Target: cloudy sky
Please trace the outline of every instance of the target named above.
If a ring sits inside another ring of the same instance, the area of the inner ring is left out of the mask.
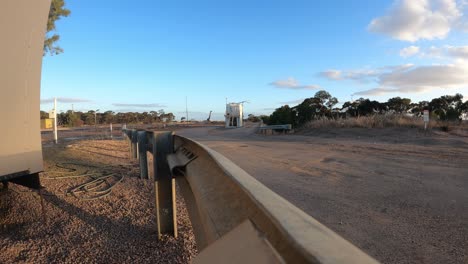
[[[162,109],[175,113],[178,119],[184,114],[186,96],[191,117],[205,120],[211,109],[215,119],[222,119],[226,97],[229,102],[250,101],[245,105],[246,113],[267,114],[284,103],[293,105],[323,89],[328,91],[342,102],[363,97],[383,101],[395,96],[408,97],[415,101],[426,100],[446,94],[462,93],[468,98],[468,0],[391,0],[263,1],[234,0],[230,1],[138,1],[138,5],[131,1],[90,0],[68,1],[66,6],[72,11],[71,16],[58,22],[58,32],[61,36],[60,46],[66,51],[62,55],[44,57],[41,97],[43,110],[50,109],[53,96],[59,97],[59,110],[69,110],[73,103],[75,110],[149,111]]]

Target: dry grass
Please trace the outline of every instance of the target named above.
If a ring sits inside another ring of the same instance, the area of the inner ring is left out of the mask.
[[[416,128],[420,128],[424,126],[422,117],[413,117],[401,115],[374,115],[370,116],[365,116],[354,118],[336,118],[338,119],[323,118],[311,121],[302,128],[306,129],[329,128],[384,128],[393,127]],[[428,128],[432,129],[435,128],[445,131],[456,129],[467,129],[468,125],[465,123],[430,120]]]

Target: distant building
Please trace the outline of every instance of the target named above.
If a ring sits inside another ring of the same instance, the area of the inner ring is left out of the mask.
[[[242,127],[243,125],[243,107],[242,103],[228,103],[230,104],[226,104],[225,123],[225,127],[227,128],[238,127]]]

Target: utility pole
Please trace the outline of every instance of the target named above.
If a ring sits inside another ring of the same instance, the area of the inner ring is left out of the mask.
[[[95,128],[97,131],[97,112],[100,110],[98,109],[94,111],[95,121]]]
[[[57,99],[58,98],[54,97],[54,109],[53,113],[54,123],[54,141],[56,145],[58,142],[57,124]]]
[[[189,121],[188,116],[188,108],[187,99],[187,95],[186,97],[186,122],[188,122]]]

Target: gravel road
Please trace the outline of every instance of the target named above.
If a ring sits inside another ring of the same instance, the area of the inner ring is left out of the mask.
[[[456,135],[433,131],[427,135],[417,129],[349,129],[311,131],[306,135],[287,135],[265,136],[254,134],[255,127],[239,129],[204,128],[181,130],[176,133],[198,140],[226,156],[267,186],[383,263],[468,263],[468,135]]]

